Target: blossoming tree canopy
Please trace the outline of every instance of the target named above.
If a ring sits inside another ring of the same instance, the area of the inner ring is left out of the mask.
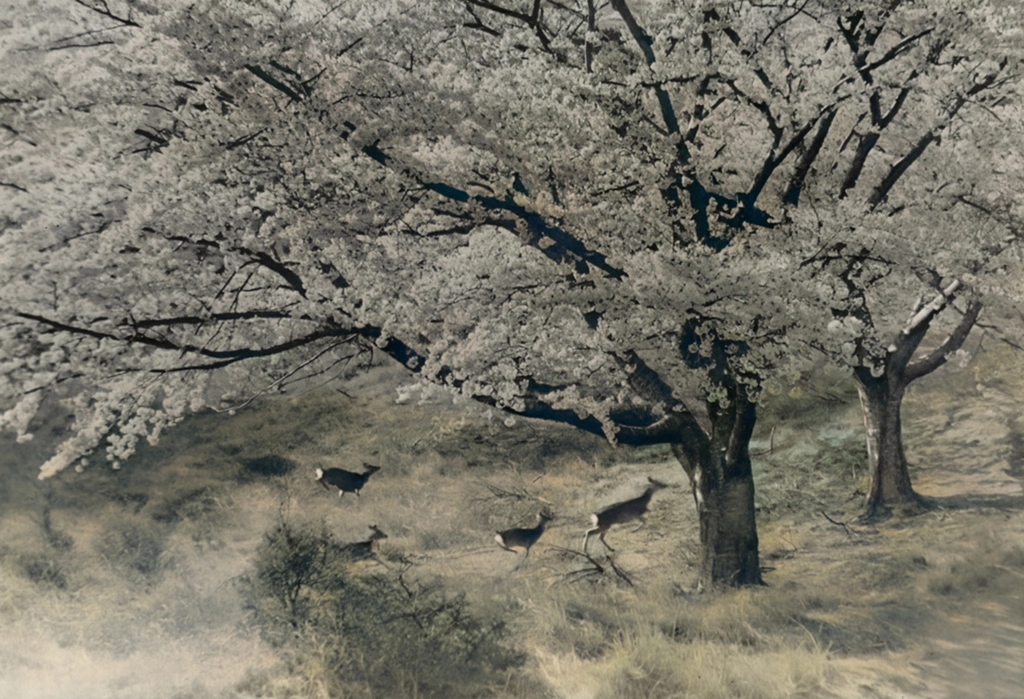
[[[748,448],[761,381],[822,350],[859,371],[884,371],[889,346],[921,294],[947,291],[933,315],[1014,298],[1005,272],[1020,263],[1014,243],[1020,190],[1007,185],[1019,172],[1019,26],[1013,4],[990,2],[746,2],[463,0],[365,2],[165,3],[159,7],[80,0],[43,29],[41,15],[21,17],[2,45],[17,69],[0,97],[5,122],[2,264],[2,423],[23,435],[45,394],[62,395],[75,410],[74,434],[41,471],[50,476],[102,447],[114,463],[192,410],[229,407],[304,375],[334,372],[374,348],[430,380],[509,412],[561,421],[627,443],[671,442],[694,484],[698,509],[743,500],[737,521],[718,526],[702,518],[706,581],[759,582]]]

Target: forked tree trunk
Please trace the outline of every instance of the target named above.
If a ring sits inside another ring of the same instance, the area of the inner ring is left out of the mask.
[[[636,428],[620,425],[619,438],[635,444],[668,443],[688,476],[698,514],[700,545],[700,568],[698,574],[698,587],[703,590],[718,585],[733,586],[763,584],[759,560],[754,499],[754,486],[749,447],[756,419],[756,404],[750,400],[745,386],[736,382],[729,372],[723,343],[716,343],[715,350],[722,356],[716,357],[713,377],[726,394],[722,402],[708,402],[708,414],[711,424],[710,432],[705,430],[691,412],[674,397],[672,388],[633,351],[618,359],[625,369],[631,385],[638,394],[666,408],[666,417],[650,428]]]
[[[905,513],[920,512],[925,506],[925,500],[913,490],[902,442],[901,407],[906,388],[911,382],[939,368],[962,346],[982,310],[981,302],[970,300],[957,326],[939,346],[924,356],[914,359],[914,354],[927,333],[935,316],[950,304],[961,285],[957,280],[939,292],[929,304],[915,308],[912,318],[889,347],[879,376],[875,376],[867,365],[855,368],[867,434],[867,449],[871,482],[866,502],[866,516],[871,517],[886,513],[894,507]]]
[[[673,445],[673,451],[689,477],[698,514],[701,547],[698,585],[702,590],[717,585],[762,585],[754,500],[754,485],[749,450],[749,443],[756,419],[756,406],[737,390],[728,406],[711,405],[712,433],[709,440],[689,439]]]
[[[902,442],[901,407],[906,385],[901,376],[892,375],[887,372],[880,377],[872,377],[869,372],[858,372],[858,389],[865,421],[870,482],[866,505],[866,515],[873,518],[893,506],[907,513],[922,509],[925,501],[913,490]]]

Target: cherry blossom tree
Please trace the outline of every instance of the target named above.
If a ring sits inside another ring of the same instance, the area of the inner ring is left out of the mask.
[[[343,4],[309,1],[168,4],[146,16],[103,3],[81,2],[60,27],[62,37],[87,36],[94,45],[65,49],[28,20],[21,34],[18,80],[4,86],[6,204],[0,273],[4,285],[0,395],[11,406],[1,421],[27,439],[30,418],[48,393],[63,395],[76,412],[74,434],[41,470],[48,477],[103,448],[115,464],[193,410],[233,408],[301,377],[333,375],[370,354],[387,354],[423,378],[510,414],[557,421],[627,444],[670,444],[690,479],[700,523],[702,585],[760,583],[749,443],[763,382],[819,351],[850,365],[864,388],[879,475],[906,467],[885,440],[899,439],[899,390],[876,400],[872,381],[935,366],[962,343],[985,301],[1013,298],[997,272],[1018,264],[1011,228],[1015,190],[1002,188],[1019,170],[1019,154],[1003,149],[1002,176],[982,164],[1012,139],[1005,133],[1018,88],[1010,6],[953,0],[926,2],[679,2],[403,1]],[[962,297],[963,318],[939,353],[900,367],[938,316]],[[940,296],[906,324],[905,312],[924,289]],[[875,506],[906,494],[881,487]]]

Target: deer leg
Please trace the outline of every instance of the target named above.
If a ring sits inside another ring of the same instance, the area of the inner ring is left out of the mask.
[[[639,523],[636,528],[631,531],[634,533],[640,529],[645,524],[645,520],[643,517],[639,517],[641,518],[638,518]]]
[[[530,552],[530,548],[527,548],[523,557],[519,562],[514,569],[515,570],[516,570],[523,565],[526,561],[528,557]]]
[[[602,531],[599,536],[601,543],[605,546],[607,550],[612,551],[616,550],[609,546],[605,540],[605,533],[606,532]]]

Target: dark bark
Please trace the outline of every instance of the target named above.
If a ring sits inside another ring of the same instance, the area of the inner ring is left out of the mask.
[[[698,587],[705,590],[718,585],[733,586],[763,584],[760,570],[754,501],[754,486],[749,449],[749,445],[756,420],[756,404],[749,400],[745,387],[737,384],[729,371],[726,358],[721,351],[716,351],[712,373],[726,390],[727,402],[707,404],[711,431],[703,429],[693,414],[673,398],[671,387],[633,351],[618,358],[627,371],[631,388],[639,395],[666,408],[668,417],[647,428],[621,428],[618,440],[636,443],[643,437],[669,444],[689,478],[698,514],[701,547]],[[725,344],[717,343],[716,350],[721,350]]]
[[[698,584],[702,590],[718,585],[763,585],[760,568],[754,499],[754,486],[749,449],[749,443],[756,419],[756,405],[747,399],[744,390],[734,391],[728,406],[709,405],[712,423],[711,436],[695,445],[692,439],[673,444],[673,451],[689,477],[698,514],[701,548]]]

